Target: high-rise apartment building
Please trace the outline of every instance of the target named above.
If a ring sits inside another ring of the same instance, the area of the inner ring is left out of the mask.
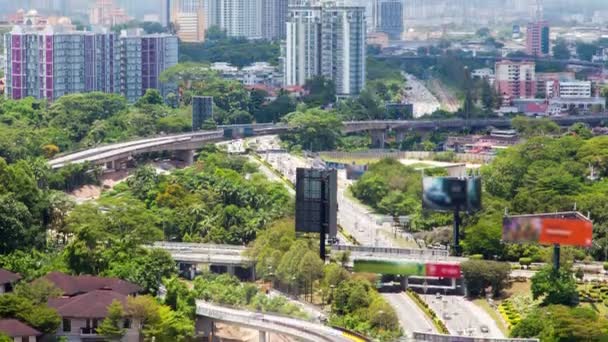
[[[127,13],[124,9],[117,6],[116,5],[113,0],[96,0],[89,13],[89,22],[93,25],[98,25],[109,26],[109,27],[126,23],[133,19],[127,15]]]
[[[233,37],[244,37],[250,39],[257,39],[262,38],[262,0],[219,0],[219,26],[226,31],[227,35]]]
[[[206,30],[204,9],[202,0],[172,0],[171,21],[174,25],[178,37],[185,42],[204,42],[205,38],[205,30]]]
[[[508,61],[500,61],[495,64],[495,84],[497,91],[502,98],[504,103],[506,104],[510,103],[513,99],[530,99],[535,98],[537,89],[535,70],[535,62],[518,62]]]
[[[287,26],[287,33],[284,57],[284,63],[285,85],[304,85],[306,81],[316,76],[324,76],[334,81],[338,96],[348,96],[358,94],[364,86],[365,80],[365,47],[366,24],[364,7],[354,7],[340,6],[333,2],[321,3],[304,2],[297,5],[290,5]]]
[[[540,57],[549,55],[550,51],[550,28],[548,22],[544,20],[539,20],[532,22],[528,23],[527,27],[526,40],[526,53],[530,55]]]
[[[400,40],[404,30],[403,5],[403,0],[374,0],[373,9],[372,14],[373,12],[374,29],[379,32],[383,32],[387,34],[391,40]]]
[[[264,39],[272,40],[285,39],[286,33],[286,24],[287,18],[288,0],[262,0],[262,15],[261,19],[262,25],[262,35]]]
[[[140,31],[134,33],[118,35],[106,29],[99,29],[93,32],[70,31],[60,27],[47,27],[43,31],[29,30],[17,25],[12,31],[4,35],[4,45],[7,61],[5,65],[6,85],[5,97],[12,99],[19,99],[30,96],[53,101],[66,94],[96,91],[122,94],[131,102],[136,101],[149,88],[156,88],[165,94],[170,90],[159,82],[160,72],[177,63],[177,37],[163,34],[151,35],[142,35]]]

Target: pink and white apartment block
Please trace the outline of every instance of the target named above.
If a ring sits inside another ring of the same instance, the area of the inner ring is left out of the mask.
[[[504,104],[509,104],[514,99],[528,99],[535,98],[537,89],[535,70],[535,63],[526,61],[521,62],[505,61],[500,61],[495,64],[495,83],[496,89],[502,98]]]

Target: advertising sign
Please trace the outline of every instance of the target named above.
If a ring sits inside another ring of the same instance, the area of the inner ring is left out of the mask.
[[[503,219],[503,241],[510,242],[526,243],[529,242],[547,245],[559,244],[559,245],[583,247],[591,247],[592,243],[592,222],[578,219],[531,217],[508,217]]]
[[[437,211],[451,211],[458,207],[458,208],[465,209],[466,205],[467,191],[467,183],[465,179],[442,177],[425,177],[423,180],[423,208],[425,209]]]
[[[331,237],[337,236],[337,174],[336,170],[305,169],[298,168],[296,172],[296,231],[306,233],[320,233],[322,225],[326,227],[326,232]]]
[[[461,277],[461,266],[458,264],[445,264],[431,263],[427,263],[425,268],[427,277],[452,278],[457,279]]]
[[[481,186],[481,177],[473,177],[468,179],[467,180],[467,211],[471,212],[475,212],[481,210],[482,203],[481,200],[482,196],[481,191],[482,191]]]
[[[393,261],[369,259],[354,259],[354,272],[361,272],[388,275],[423,276],[456,279],[461,278],[461,270],[460,265],[456,264],[428,263],[423,263],[411,261]]]

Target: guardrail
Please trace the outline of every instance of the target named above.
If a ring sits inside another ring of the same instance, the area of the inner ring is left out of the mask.
[[[443,342],[539,342],[539,339],[500,338],[479,337],[457,336],[436,334],[415,332],[413,334],[413,340],[416,341]]]
[[[416,249],[409,249],[389,247],[375,247],[361,246],[339,245],[332,245],[331,247],[332,251],[347,251],[359,253],[384,254],[391,255],[406,256],[410,256],[440,258],[447,258],[449,255],[447,250]]]
[[[252,311],[246,310],[242,308],[235,308],[227,306],[214,304],[198,300],[196,302],[196,314],[199,316],[208,317],[215,320],[224,321],[247,326],[264,331],[272,331],[313,342],[321,341],[336,342],[344,342],[351,341],[342,331],[308,321],[294,318],[283,315]]]

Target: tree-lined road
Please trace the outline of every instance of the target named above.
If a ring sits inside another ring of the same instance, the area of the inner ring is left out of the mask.
[[[411,336],[413,332],[437,333],[437,331],[433,324],[411,299],[404,293],[383,293],[382,295],[396,311],[401,327],[405,330],[404,332],[407,336]]]

